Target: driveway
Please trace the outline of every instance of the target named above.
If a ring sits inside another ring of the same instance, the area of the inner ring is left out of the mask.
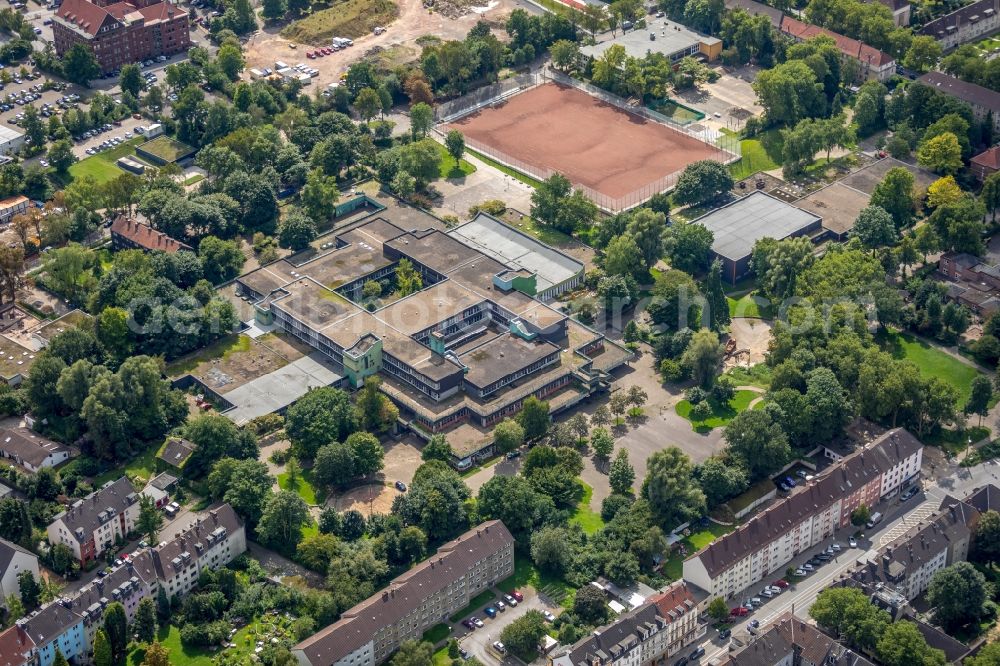
[[[549,610],[555,614],[562,610],[558,607],[546,604],[532,588],[520,589],[525,599],[515,607],[509,607],[493,619],[488,618],[480,607],[473,613],[485,623],[484,627],[469,631],[459,621],[453,629],[452,636],[458,638],[461,647],[484,664],[493,665],[504,663],[520,663],[517,659],[500,655],[491,645],[499,639],[504,628],[530,610]],[[499,590],[494,589],[499,599],[501,595]]]

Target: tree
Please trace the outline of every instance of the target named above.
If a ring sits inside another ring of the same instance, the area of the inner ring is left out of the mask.
[[[852,525],[859,527],[866,524],[870,519],[871,513],[869,508],[867,505],[861,504],[852,511],[851,516],[851,521]]]
[[[610,432],[603,428],[595,428],[590,437],[590,444],[597,456],[603,460],[607,460],[613,451],[614,447],[614,439]]]
[[[500,453],[506,453],[514,450],[518,448],[524,443],[525,435],[525,430],[517,420],[506,418],[495,427],[493,432],[494,442]]]
[[[432,436],[422,449],[421,454],[421,459],[425,461],[434,460],[440,460],[448,462],[452,455],[452,449],[445,436],[440,434],[437,434]]]
[[[155,602],[149,597],[145,597],[139,602],[133,622],[133,631],[140,641],[148,643],[152,642],[156,634],[157,622]]]
[[[994,562],[1000,557],[1000,513],[994,510],[988,510],[982,514],[974,532],[973,545],[973,552],[976,559],[981,561]]]
[[[55,654],[53,659],[52,666],[69,666],[68,662],[63,654],[59,648],[56,648]]]
[[[393,513],[397,515],[407,524],[419,526],[430,540],[444,540],[450,538],[468,526],[468,518],[465,504],[471,494],[460,477],[448,464],[441,461],[430,461],[420,466],[415,472],[409,490],[393,504]]]
[[[67,139],[60,139],[53,142],[50,146],[47,154],[47,158],[58,174],[66,174],[70,166],[78,160],[73,152],[73,144],[71,140]]]
[[[713,508],[745,491],[750,485],[748,473],[744,466],[737,461],[727,461],[717,456],[712,456],[696,468],[696,476],[701,487],[706,496],[707,506]]]
[[[992,221],[995,222],[997,209],[1000,208],[1000,172],[992,172],[985,178],[980,196],[981,200],[992,216]]]
[[[94,642],[94,660],[95,666],[113,666],[114,662],[110,643],[106,633],[103,629],[98,629]]]
[[[357,428],[357,419],[354,408],[347,393],[341,390],[326,387],[311,390],[290,407],[286,414],[285,429],[296,453],[300,460],[312,460],[319,446],[336,441],[342,441]]]
[[[995,641],[987,644],[974,656],[966,657],[963,661],[964,666],[997,666],[1000,662],[1000,642]]]
[[[377,91],[370,87],[366,87],[359,91],[354,101],[354,106],[363,123],[366,123],[378,114],[382,107],[381,99]]]
[[[693,379],[701,386],[707,387],[712,384],[722,361],[723,348],[716,333],[707,329],[701,329],[694,334],[681,357],[681,364],[688,369]]]
[[[664,247],[665,253],[672,267],[690,274],[696,274],[708,268],[711,257],[711,247],[714,240],[714,234],[698,222],[672,225],[666,232]]]
[[[308,216],[317,223],[324,222],[334,215],[335,210],[334,206],[340,197],[335,176],[327,176],[321,168],[314,168],[307,174],[305,183],[300,193],[300,200]]]
[[[154,640],[146,649],[142,666],[169,666],[169,651],[158,642]]]
[[[8,497],[0,501],[0,537],[24,547],[30,543],[32,527],[27,507],[28,503]]]
[[[927,188],[927,206],[933,209],[945,205],[953,204],[959,201],[964,196],[962,190],[955,180],[954,176],[949,175],[938,179]]]
[[[133,97],[138,97],[142,91],[143,85],[141,70],[138,64],[133,63],[129,63],[122,66],[119,77],[119,84],[123,93],[130,93]]]
[[[354,459],[354,473],[364,476],[373,474],[383,468],[384,449],[376,436],[367,432],[360,431],[351,434],[345,441],[345,445],[351,448]]]
[[[888,625],[877,642],[876,651],[880,662],[886,666],[911,666],[916,663],[925,666],[943,666],[947,661],[943,651],[932,648],[928,645],[923,635],[914,623],[907,620],[902,620]]]
[[[934,67],[942,56],[942,48],[935,38],[931,36],[918,35],[913,38],[903,60],[903,66],[912,70],[922,73],[927,71]]]
[[[430,129],[433,122],[433,109],[428,103],[422,102],[411,105],[410,111],[411,133],[414,140],[424,137]]]
[[[526,613],[506,626],[501,633],[500,638],[508,650],[520,658],[527,662],[534,653],[538,643],[545,634],[545,618],[539,610],[531,610]]]
[[[561,70],[566,71],[570,70],[576,63],[579,59],[580,52],[578,42],[569,40],[563,39],[557,41],[550,45],[549,50],[552,62],[554,66]]]
[[[606,620],[608,612],[607,600],[603,591],[592,585],[585,585],[578,590],[573,602],[573,613],[581,622],[594,625],[600,624]]]
[[[198,248],[198,254],[202,261],[206,278],[216,284],[230,280],[238,275],[246,259],[236,241],[226,241],[213,236],[207,236],[200,241]]]
[[[673,194],[673,200],[676,205],[700,205],[710,202],[731,191],[734,185],[732,177],[727,167],[721,163],[711,160],[701,160],[689,164],[678,179]]]
[[[950,132],[946,132],[923,141],[918,148],[917,155],[919,164],[938,173],[953,174],[962,168],[962,149],[956,136]]]
[[[663,238],[666,227],[666,215],[647,208],[641,208],[634,213],[626,226],[626,233],[633,238],[641,253],[642,259],[647,269],[652,268],[663,254]]]
[[[939,570],[932,576],[928,589],[928,601],[934,609],[935,618],[946,626],[953,627],[960,626],[979,619],[983,613],[983,606],[987,599],[986,578],[971,563],[962,561]]]
[[[642,497],[648,501],[655,520],[665,530],[669,531],[682,523],[702,515],[706,507],[705,495],[692,477],[693,469],[689,458],[677,447],[669,447],[653,454],[647,461],[647,475],[643,482],[641,491]]]
[[[233,43],[225,43],[219,49],[216,55],[216,63],[227,78],[231,81],[237,81],[245,66],[245,62],[238,45]]]
[[[40,601],[41,588],[33,573],[28,570],[23,570],[17,575],[17,579],[20,599],[25,609],[29,611],[36,609],[39,605]]]
[[[287,10],[287,5],[286,0],[262,0],[262,15],[265,20],[271,21],[279,19],[283,17]]]
[[[395,271],[396,283],[397,289],[401,296],[405,297],[420,290],[423,286],[420,275],[408,259],[404,258],[399,261]]]
[[[794,125],[803,118],[824,117],[827,104],[823,83],[817,80],[816,74],[805,61],[796,59],[786,62],[768,70],[761,71],[754,82],[753,87],[769,121],[776,124]]]
[[[390,661],[391,666],[429,666],[432,662],[432,658],[434,650],[434,645],[426,641],[408,640],[401,643],[398,649]]]
[[[719,622],[725,621],[729,618],[730,610],[724,598],[720,597],[715,597],[709,604],[707,608],[707,613],[714,619]]]
[[[635,239],[631,235],[623,234],[612,239],[605,250],[604,269],[609,279],[619,277],[623,280],[631,279],[636,282],[648,283],[649,267],[644,263],[641,251]],[[620,291],[628,292],[628,282],[622,282],[623,287]],[[613,283],[605,282],[605,289],[612,287]],[[614,304],[606,302],[606,306]]]
[[[985,375],[977,374],[972,381],[970,395],[963,409],[964,413],[969,414],[975,414],[979,415],[979,424],[982,425],[982,418],[988,413],[989,407],[989,403],[992,397],[993,390],[991,381]]]
[[[797,279],[814,261],[813,246],[809,239],[804,237],[797,237],[779,241],[769,238],[760,239],[754,245],[751,257],[751,265],[758,278],[761,291],[767,296],[773,299],[782,299],[794,294]]]
[[[258,452],[256,436],[248,429],[241,430],[227,418],[218,414],[204,414],[190,420],[185,427],[185,437],[196,446],[184,467],[184,474],[190,478],[200,478],[209,472],[217,461],[223,458],[248,459],[257,457]]]
[[[571,563],[572,552],[566,547],[570,536],[567,528],[556,526],[545,526],[532,534],[530,551],[532,560],[540,569],[560,576]]]
[[[892,621],[887,612],[873,605],[861,589],[847,587],[831,587],[821,591],[808,614],[820,625],[838,635],[843,636],[857,647],[867,650],[873,649],[880,636],[884,634],[886,628]]]
[[[712,262],[704,288],[704,294],[707,302],[709,323],[712,330],[719,331],[731,322],[728,302],[722,282],[722,263],[717,259]]]
[[[136,530],[141,533],[149,544],[158,544],[158,534],[163,522],[163,518],[162,514],[155,504],[154,500],[150,496],[140,493],[139,502],[140,511],[136,524]]]
[[[280,491],[269,498],[264,508],[263,514],[257,527],[257,536],[261,543],[282,552],[293,552],[302,537],[301,528],[311,521],[308,507],[305,502],[297,493],[288,491]]]
[[[312,218],[297,211],[293,211],[284,218],[279,226],[278,235],[279,246],[297,251],[305,250],[317,235],[316,225]]]
[[[851,231],[851,235],[858,238],[864,247],[871,249],[873,254],[877,248],[889,246],[895,243],[897,236],[895,222],[890,214],[884,209],[878,206],[869,205],[860,212],[854,226]]]
[[[464,137],[460,131],[456,130],[450,130],[445,138],[445,145],[448,152],[455,161],[457,168],[465,150],[465,142]]]
[[[523,403],[521,411],[517,416],[517,420],[523,429],[525,440],[532,440],[542,436],[547,432],[550,424],[549,407],[548,403],[530,395]]]
[[[775,421],[767,410],[747,410],[735,416],[725,428],[724,436],[728,444],[728,453],[741,459],[753,480],[763,478],[786,463],[791,456],[791,452],[787,436],[779,423]]]
[[[811,437],[820,442],[829,442],[843,433],[843,429],[852,417],[852,406],[845,391],[830,368],[821,367],[813,370],[807,376],[806,404],[812,421]]]
[[[411,175],[404,171],[399,171],[393,178],[390,184],[391,190],[399,197],[405,200],[410,198],[416,192],[416,179]]]
[[[62,62],[64,74],[67,80],[88,88],[90,81],[99,77],[101,73],[100,67],[92,51],[82,44],[76,42],[63,57]]]
[[[313,466],[313,479],[322,485],[338,488],[346,487],[351,480],[357,476],[354,465],[354,454],[351,448],[344,444],[333,442],[319,448],[316,453]]]
[[[555,173],[536,187],[532,194],[530,211],[533,218],[564,233],[571,234],[578,229],[589,225],[597,214],[597,207],[581,193],[573,191],[569,180],[559,173]]]
[[[890,213],[898,228],[908,226],[912,220],[915,211],[914,180],[913,174],[904,167],[894,167],[888,171],[881,182],[877,185],[872,194],[870,201],[870,206],[878,206]]]
[[[111,650],[112,658],[114,663],[120,663],[125,657],[129,638],[128,631],[128,619],[123,605],[118,602],[113,602],[105,608],[103,615],[103,630],[107,637]]]
[[[633,468],[629,461],[628,450],[621,447],[609,467],[609,484],[613,493],[624,495],[631,493],[633,484],[635,479],[635,473]]]

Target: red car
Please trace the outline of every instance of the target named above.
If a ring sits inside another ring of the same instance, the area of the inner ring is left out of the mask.
[[[742,617],[748,615],[750,611],[746,608],[742,606],[738,606],[731,610],[730,615],[734,617]]]
[[[519,602],[523,602],[524,597],[523,596],[519,591],[515,590],[510,594]]]
[[[315,59],[316,56],[315,53],[310,51],[311,52],[307,52],[306,56],[310,59]]]
[[[783,579],[779,579],[775,581],[774,581],[773,585],[780,588],[784,589],[788,587],[789,583]]]
[[[325,56],[326,55],[331,55],[333,52],[333,50],[329,48],[323,48],[322,50]]]

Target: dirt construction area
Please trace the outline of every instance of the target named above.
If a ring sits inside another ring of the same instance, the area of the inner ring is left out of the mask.
[[[316,59],[307,59],[306,53],[313,46],[330,46],[329,39],[320,44],[305,44],[289,40],[278,34],[280,27],[268,28],[257,32],[244,48],[247,68],[273,68],[276,61],[282,61],[292,65],[302,62],[320,71],[319,75],[312,79],[312,85],[321,89],[334,82],[338,82],[350,65],[377,51],[387,55],[397,64],[416,59],[420,53],[420,47],[416,45],[416,39],[429,34],[443,40],[462,40],[479,20],[485,20],[499,29],[498,35],[505,39],[502,26],[513,9],[521,7],[527,9],[530,5],[519,0],[483,0],[474,4],[464,16],[452,19],[424,7],[421,0],[399,0],[399,17],[389,24],[386,31],[380,35],[369,34],[355,39],[352,47]]]
[[[422,463],[419,440],[411,435],[398,441],[385,444],[384,466],[377,482],[354,488],[336,497],[335,506],[338,511],[356,510],[366,516],[390,513],[394,498],[401,493],[393,486],[396,481],[401,481],[408,486],[411,482],[415,471]]]
[[[574,88],[547,82],[510,98],[501,104],[481,110],[452,124],[463,133],[473,147],[475,142],[484,146],[491,155],[502,153],[514,159],[502,160],[516,166],[518,161],[542,171],[549,170],[564,174],[572,183],[584,185],[612,199],[621,198],[682,169],[691,162],[718,157],[719,150],[703,142],[665,126],[624,111]]]

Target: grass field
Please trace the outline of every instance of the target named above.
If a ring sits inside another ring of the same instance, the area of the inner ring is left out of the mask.
[[[771,379],[771,368],[764,363],[759,363],[752,366],[749,369],[738,366],[732,368],[724,374],[729,378],[738,386],[756,386],[766,390],[769,388]]]
[[[707,432],[717,427],[724,426],[739,413],[747,409],[750,403],[761,394],[750,390],[741,390],[736,392],[734,396],[727,405],[721,405],[710,398],[709,402],[713,410],[712,416],[702,421],[692,421],[690,417],[692,406],[688,400],[681,400],[676,407],[677,414],[692,423],[693,429],[697,432]]]
[[[577,507],[575,514],[570,518],[570,522],[578,524],[586,534],[590,535],[595,533],[603,527],[604,522],[599,512],[594,512],[590,507],[593,491],[592,487],[583,482],[579,482],[584,491]]]
[[[564,608],[571,608],[575,595],[576,589],[560,578],[554,577],[541,571],[526,557],[517,557],[515,563],[515,569],[512,575],[499,583],[497,587],[504,592],[508,593],[529,586],[537,590],[544,590],[546,595],[555,600]]]
[[[972,379],[980,374],[979,370],[955,358],[927,343],[904,332],[891,330],[878,334],[878,340],[883,348],[896,358],[909,360],[918,367],[922,376],[926,378],[937,377],[955,387],[958,392],[958,405],[962,406],[967,402],[970,392]]]
[[[771,306],[763,297],[757,296],[755,292],[751,292],[737,299],[732,297],[727,296],[727,300],[731,318],[741,317],[743,318],[772,319],[773,315]]]
[[[439,171],[439,177],[443,179],[453,179],[462,178],[475,172],[477,167],[463,159],[456,162],[453,157],[449,154],[445,146],[440,144],[437,144],[442,159]]]
[[[389,23],[399,15],[398,5],[390,0],[347,0],[342,2],[336,2],[329,8],[320,10],[294,22],[282,30],[281,35],[286,38],[304,43],[317,45],[334,36],[356,38],[370,33],[374,27]]]
[[[143,141],[145,137],[136,137],[125,142],[114,148],[83,159],[70,166],[69,173],[72,179],[90,175],[100,183],[109,181],[126,172],[115,166],[115,161],[121,157],[130,156],[134,157],[135,147]]]
[[[730,165],[731,174],[735,180],[742,180],[759,171],[767,171],[781,167],[782,142],[778,130],[768,130],[751,139],[745,139],[741,141],[741,160]]]
[[[438,623],[426,631],[425,631],[422,638],[426,641],[436,645],[439,642],[447,638],[450,632],[449,631],[449,626],[443,623]]]
[[[531,187],[536,188],[541,184],[541,181],[535,179],[490,158],[481,153],[471,149],[466,150],[478,159],[502,172]]]
[[[719,537],[732,531],[733,527],[710,522],[708,526],[692,533],[681,542],[686,550],[686,555],[681,555],[680,550],[675,550],[671,556],[665,562],[662,570],[665,575],[672,580],[676,580],[682,577],[682,567],[684,559],[706,546]]]
[[[181,642],[180,631],[176,626],[171,625],[166,628],[161,627],[158,632],[157,639],[167,650],[169,654],[169,663],[173,666],[212,666],[214,657],[222,653],[217,650],[213,652],[206,649],[184,647]],[[226,651],[232,654],[242,654],[249,659],[251,649],[246,640],[250,627],[240,628],[231,641],[238,647]],[[142,646],[134,649],[127,658],[127,666],[141,666],[145,657],[146,648]]]
[[[290,482],[287,472],[279,474],[276,478],[280,489],[295,492],[308,504],[315,506],[322,504],[325,500],[325,494],[323,490],[313,485],[312,480],[312,469],[305,469],[300,471],[298,478],[293,486]]]

